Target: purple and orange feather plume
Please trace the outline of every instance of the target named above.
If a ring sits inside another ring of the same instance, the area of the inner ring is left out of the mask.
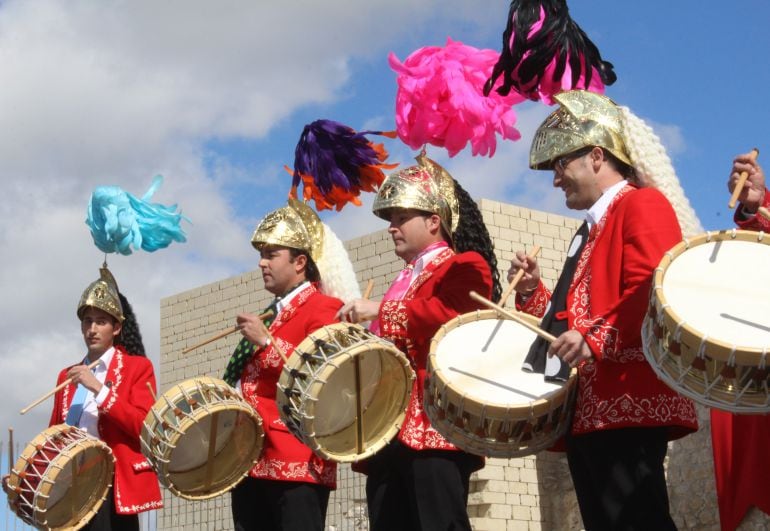
[[[375,192],[386,177],[382,170],[395,168],[398,164],[385,164],[388,154],[383,145],[371,142],[365,135],[378,135],[395,138],[395,132],[368,131],[358,132],[343,124],[330,120],[320,119],[305,126],[295,150],[294,170],[286,168],[293,176],[290,197],[297,198],[299,184],[303,185],[302,195],[305,201],[314,200],[317,210],[336,208],[339,212],[347,203],[362,204],[358,198],[362,191]]]

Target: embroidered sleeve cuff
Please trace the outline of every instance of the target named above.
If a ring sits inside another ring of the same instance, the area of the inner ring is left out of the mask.
[[[379,317],[382,336],[389,339],[406,338],[408,329],[406,306],[403,301],[396,300],[392,301],[386,301],[381,304]]]
[[[534,292],[526,298],[518,294],[516,296],[516,309],[523,312],[539,317],[544,315],[551,294],[542,282],[540,282]]]

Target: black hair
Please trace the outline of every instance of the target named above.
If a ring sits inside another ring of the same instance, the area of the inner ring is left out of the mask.
[[[298,256],[302,255],[306,256],[307,260],[305,271],[305,279],[311,282],[320,282],[321,278],[319,270],[317,266],[309,254],[305,251],[293,248],[288,248],[290,253],[291,261],[292,263]]]
[[[134,313],[132,307],[126,298],[122,293],[118,293],[123,312],[124,318],[121,331],[115,341],[115,344],[122,346],[129,355],[133,355],[146,357],[146,354],[138,322]]]
[[[458,226],[453,235],[453,241],[454,247],[457,252],[475,251],[481,255],[490,267],[493,282],[492,301],[498,302],[502,294],[502,290],[496,257],[494,251],[494,246],[478,206],[468,193],[454,178],[455,192],[459,205],[460,218]]]

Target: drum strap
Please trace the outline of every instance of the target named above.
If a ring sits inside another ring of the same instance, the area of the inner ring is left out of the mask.
[[[572,253],[568,255],[558,281],[552,295],[548,309],[541,322],[541,328],[556,336],[568,331],[568,322],[566,312],[567,295],[581,254],[587,242],[589,231],[588,226],[585,221],[577,231],[570,246]],[[570,373],[570,366],[559,359],[560,365],[558,370],[550,368],[553,361],[547,362],[547,352],[550,344],[542,338],[537,337],[531,346],[523,365],[523,370],[533,372],[543,373],[546,380],[553,380],[566,381]]]

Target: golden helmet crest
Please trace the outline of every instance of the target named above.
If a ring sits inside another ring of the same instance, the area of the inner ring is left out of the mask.
[[[323,246],[324,231],[322,223],[315,211],[304,203],[295,199],[289,199],[287,206],[280,208],[269,213],[258,223],[251,240],[252,244],[258,251],[265,245],[276,245],[300,250],[308,252],[313,261],[317,264],[321,257]]]
[[[116,281],[105,263],[100,270],[100,278],[92,282],[85,290],[82,294],[78,305],[77,312],[78,318],[82,319],[84,311],[88,307],[94,307],[107,313],[122,323],[124,318],[123,310],[118,293],[118,289]]]
[[[438,215],[445,230],[451,238],[459,223],[459,204],[455,191],[454,181],[450,174],[440,165],[427,157],[423,151],[416,158],[418,165],[408,167],[388,176],[380,187],[373,205],[374,214],[388,221],[386,210],[392,208],[415,209]]]
[[[554,98],[561,106],[550,114],[536,131],[530,151],[529,164],[532,169],[545,170],[552,169],[556,159],[585,147],[598,146],[606,149],[624,163],[633,166],[624,139],[623,124],[620,110],[616,104],[606,96],[583,90],[575,90],[559,93]]]

